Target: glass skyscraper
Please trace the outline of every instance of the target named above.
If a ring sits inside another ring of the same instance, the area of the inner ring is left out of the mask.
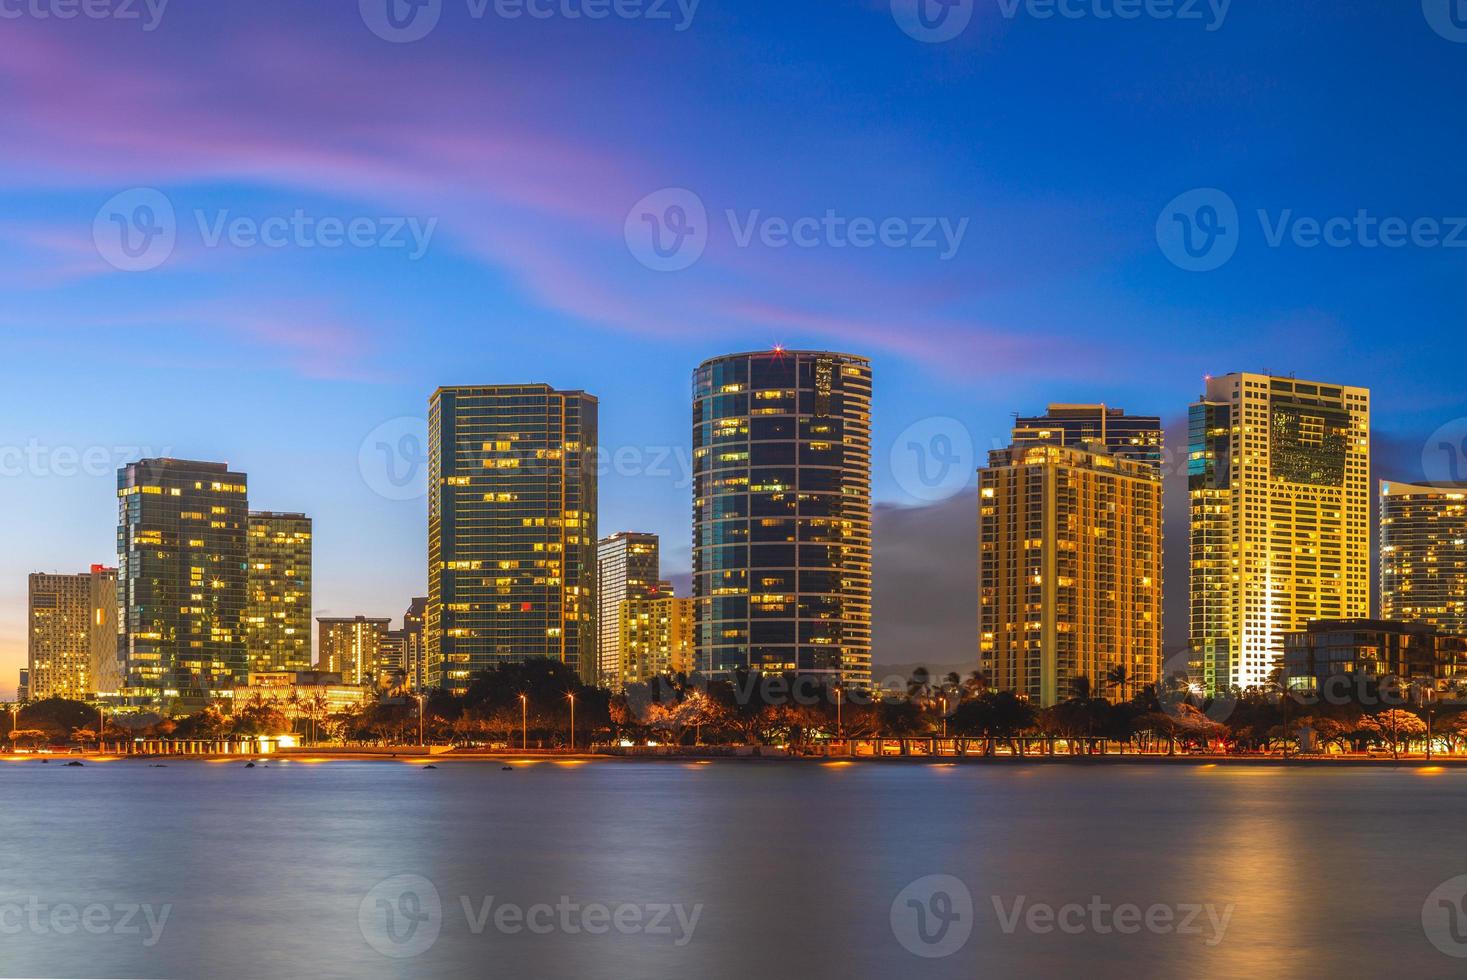
[[[841,353],[777,350],[720,357],[705,362],[695,371],[693,434],[695,483],[693,561],[697,660],[700,670],[722,674],[738,669],[823,673],[863,687],[871,682],[871,368],[868,359]]]
[[[227,464],[169,459],[148,459],[122,467],[118,477],[119,518],[118,623],[127,687],[142,697],[207,701],[210,692],[246,681],[248,659],[243,618],[247,595],[248,529],[247,476],[230,470]]]
[[[464,691],[472,674],[501,662],[541,657],[564,661],[590,683],[596,680],[595,586],[597,529],[597,399],[583,391],[562,391],[540,384],[440,388],[431,398],[429,414],[429,591],[426,621],[426,685]]]

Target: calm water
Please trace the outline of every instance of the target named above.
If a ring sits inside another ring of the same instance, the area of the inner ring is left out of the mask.
[[[133,761],[68,768],[31,762],[0,765],[0,974],[9,977],[831,977],[1282,976],[1458,976],[1467,962],[1440,953],[1422,926],[1422,905],[1436,886],[1467,871],[1467,772],[1163,767],[812,766],[769,764],[540,764],[503,773],[495,764],[445,763],[436,772],[401,763],[276,764],[258,769],[195,762],[154,769]],[[1088,908],[1096,900],[1107,908],[1133,903],[1156,928],[1117,932],[1132,922]],[[1072,931],[1062,932],[1042,912],[1051,906]],[[513,916],[518,909],[533,917],[538,933]],[[589,910],[620,916],[621,929]]]

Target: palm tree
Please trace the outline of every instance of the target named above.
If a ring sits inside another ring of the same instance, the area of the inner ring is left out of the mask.
[[[924,666],[918,666],[912,673],[908,683],[908,694],[915,699],[925,698],[930,691],[930,674]]]
[[[1115,692],[1117,701],[1123,699],[1130,680],[1130,675],[1127,666],[1122,663],[1111,667],[1106,674],[1106,682]]]
[[[975,697],[981,694],[990,687],[990,677],[981,670],[973,670],[963,682],[964,694],[969,697]]]
[[[1081,674],[1072,678],[1070,682],[1071,695],[1070,699],[1077,701],[1089,701],[1093,696],[1093,687],[1090,679],[1087,675]]]
[[[294,731],[298,724],[302,700],[298,688],[292,686],[289,694],[286,699],[286,703],[289,708],[292,721],[292,731]]]

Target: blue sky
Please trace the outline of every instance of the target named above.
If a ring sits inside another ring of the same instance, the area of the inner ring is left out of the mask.
[[[437,384],[543,381],[601,396],[603,444],[616,464],[603,482],[601,528],[662,531],[671,573],[687,569],[689,373],[706,356],[779,344],[863,352],[875,361],[878,501],[923,504],[908,432],[958,431],[980,454],[1004,436],[1010,415],[1056,401],[1102,400],[1174,419],[1199,392],[1202,374],[1266,369],[1373,387],[1377,429],[1397,450],[1384,477],[1420,478],[1419,450],[1438,429],[1467,436],[1462,375],[1465,250],[1426,241],[1372,248],[1353,230],[1336,246],[1307,247],[1307,218],[1440,219],[1467,215],[1467,143],[1456,102],[1467,80],[1467,35],[1418,2],[1231,3],[1223,20],[1101,17],[1115,0],[1070,4],[1082,16],[1042,18],[1043,1],[974,0],[968,29],[941,44],[909,37],[886,1],[701,0],[691,18],[569,18],[591,0],[558,0],[551,18],[473,16],[468,0],[444,0],[437,27],[416,42],[387,41],[369,29],[374,0],[307,5],[285,0],[166,5],[156,22],[36,16],[40,1],[0,30],[0,327],[6,372],[0,391],[0,506],[12,521],[0,562],[0,695],[24,658],[25,574],[114,560],[113,467],[133,450],[228,461],[250,473],[253,507],[310,511],[317,519],[317,613],[398,615],[425,581],[423,500],[384,497],[375,441],[412,432]],[[1157,241],[1171,201],[1198,188],[1217,189],[1238,210],[1234,256],[1212,272],[1182,270]],[[964,230],[956,249],[849,245],[821,231],[809,247],[779,246],[778,225],[828,215],[918,232],[930,223]],[[124,272],[105,236],[112,216],[138,217],[139,188],[155,189],[174,213],[175,242],[154,268]],[[707,212],[689,268],[655,272],[633,230],[691,196]],[[364,245],[328,248],[316,231],[286,231],[281,248],[250,243],[248,231],[294,215],[361,224]],[[408,219],[433,230],[421,257],[391,245]],[[1273,246],[1264,227],[1284,222],[1285,240]],[[209,238],[240,218],[240,236]]]

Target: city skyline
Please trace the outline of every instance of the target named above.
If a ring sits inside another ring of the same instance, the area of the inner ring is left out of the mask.
[[[909,426],[949,416],[971,433],[977,456],[1004,443],[1012,412],[1036,413],[1050,402],[1104,402],[1178,423],[1204,374],[1243,370],[1332,378],[1373,389],[1381,475],[1417,483],[1432,434],[1467,417],[1467,401],[1452,369],[1459,351],[1460,253],[1441,248],[1303,247],[1268,235],[1282,221],[1354,216],[1417,218],[1467,214],[1467,193],[1450,166],[1430,165],[1403,182],[1400,160],[1460,160],[1463,136],[1423,94],[1449,90],[1462,55],[1415,11],[1306,1],[1258,18],[1240,9],[1215,33],[1174,23],[981,18],[959,39],[927,45],[904,34],[883,2],[838,12],[763,3],[703,5],[691,30],[639,23],[459,22],[409,45],[374,37],[351,5],[275,11],[174,4],[158,31],[117,34],[118,23],[10,20],[0,76],[32,95],[4,106],[0,327],[23,369],[6,389],[0,508],[25,518],[0,564],[0,693],[10,690],[25,647],[25,575],[79,570],[112,554],[106,487],[131,457],[222,458],[254,476],[255,507],[318,515],[315,615],[392,614],[421,590],[419,504],[364,480],[358,463],[368,437],[397,446],[435,386],[529,379],[599,394],[603,444],[645,453],[686,449],[687,367],[727,351],[774,345],[862,350],[878,364],[873,433],[878,663],[914,643],[947,643],[967,626],[943,609],[944,632],[904,614],[927,589],[883,524],[932,540],[943,508],[907,490],[916,464],[890,455]],[[270,248],[210,239],[220,220],[290,218],[298,209],[311,216],[438,219],[427,251],[414,261],[411,248]],[[839,218],[970,219],[959,250],[775,246],[762,233],[741,245],[750,220],[820,218],[833,209]],[[1208,273],[1179,268],[1157,245],[1157,224],[1173,198],[1199,187],[1223,190],[1246,222],[1232,260]],[[180,226],[173,254],[156,269],[126,273],[99,255],[92,226],[110,200],[135,188],[155,188],[171,202]],[[627,248],[626,223],[639,201],[673,187],[695,192],[714,226],[703,257],[681,272],[650,270]],[[684,581],[690,566],[680,479],[632,473],[603,480],[602,526],[660,533],[667,572]],[[758,63],[774,47],[788,60],[731,88],[727,62]],[[331,68],[360,84],[319,87],[322,65],[299,51],[331,51]],[[475,95],[505,89],[521,93],[513,110]],[[961,573],[973,549],[966,542],[944,559]],[[586,92],[657,92],[656,97],[589,99]],[[1307,31],[1314,44],[1286,51],[1283,39]],[[199,62],[212,65],[209,87],[194,84]],[[557,338],[557,364],[542,357],[548,336]],[[881,582],[883,565],[914,586]]]
[[[887,651],[887,656],[877,656],[874,661],[879,668],[881,663],[908,664],[919,661],[947,666],[956,663],[978,662],[981,658],[971,650],[957,650],[956,655],[945,661],[940,654],[923,657],[907,648],[896,651]],[[956,501],[971,499],[976,500],[977,485],[976,481],[977,469],[969,473],[967,482],[958,487],[942,486],[937,487],[944,497],[936,503],[925,508],[920,505],[909,505],[902,509],[904,513],[913,514],[936,513],[938,508],[951,505]],[[1186,582],[1185,556],[1180,563],[1175,554],[1179,547],[1185,548],[1185,541],[1179,542],[1175,539],[1177,535],[1174,528],[1167,533],[1168,566],[1173,583],[1166,591],[1167,605],[1174,608],[1179,601],[1185,601],[1185,591],[1176,587],[1175,580],[1180,565],[1180,577]],[[1167,444],[1162,465],[1164,478],[1171,479],[1180,477],[1180,496],[1185,498],[1186,478],[1185,469],[1187,464],[1185,451],[1179,451],[1175,442],[1181,442],[1184,446],[1186,441],[1173,439]],[[1181,617],[1182,623],[1178,623],[1179,617],[1172,613],[1166,623],[1165,646],[1167,654],[1172,654],[1188,644],[1190,638],[1187,631],[1185,615]],[[1020,410],[1009,412],[1010,422],[1020,426],[1011,432],[1009,441],[1019,437],[1019,446],[1031,440],[1036,434],[1028,430],[1028,426],[1041,416],[1024,416]],[[1185,505],[1178,506],[1179,493],[1178,486],[1174,483],[1167,488],[1168,496],[1167,515],[1169,523],[1175,521],[1180,510],[1185,515]],[[1384,471],[1373,465],[1371,489],[1387,483],[1401,483],[1406,481],[1394,480],[1384,475]],[[1378,526],[1375,522],[1375,512],[1372,507],[1369,534],[1372,545],[1371,561],[1373,565],[1379,556],[1375,551]],[[1451,460],[1443,458],[1432,459],[1429,450],[1421,462],[1425,468],[1449,466]],[[1048,406],[1052,414],[1057,409],[1073,410],[1078,409],[1091,410],[1099,405],[1053,404]],[[393,612],[390,604],[380,607],[371,607],[368,614],[385,612],[389,622],[401,617]],[[1383,597],[1372,587],[1370,600],[1372,611],[1379,612]],[[358,477],[369,483],[374,479],[381,479],[381,475],[365,467]],[[669,573],[665,572],[662,577],[688,581],[688,576],[678,569]],[[516,385],[512,384],[486,387],[515,389],[544,387],[535,385]],[[9,670],[9,677],[14,678],[18,669],[25,665],[25,652],[23,647],[16,670]],[[1409,460],[1404,466],[1398,459],[1384,465],[1400,469],[1409,469]],[[363,615],[363,613],[351,610],[345,610],[340,614],[348,618]],[[975,614],[972,622],[960,624],[971,636],[973,622],[978,621]],[[210,462],[202,464],[206,467],[229,467],[227,463]],[[313,618],[333,618],[318,609],[313,612]],[[953,420],[940,416],[935,420],[944,426]],[[0,681],[0,693],[15,682]],[[1068,438],[1057,431],[1054,438],[1062,443]],[[783,348],[775,348],[767,353],[776,356],[782,354]],[[251,499],[250,504],[250,517],[258,514]],[[686,538],[691,531],[685,524],[681,536]],[[318,649],[311,662],[315,664],[321,655]],[[1110,410],[1114,415],[1123,411],[1112,406]],[[1188,530],[1184,522],[1182,529],[1183,536],[1187,536]],[[938,439],[949,433],[938,431]],[[919,482],[913,482],[913,486],[924,489]],[[106,556],[108,560],[116,560],[116,555]],[[879,461],[884,457],[876,453],[879,468]],[[602,446],[603,456],[610,456],[605,450]],[[468,386],[474,391],[479,386]],[[1128,415],[1121,417],[1133,418],[1137,417]],[[418,556],[420,568],[422,556]],[[145,460],[138,464],[153,462]],[[397,600],[398,606],[402,604],[402,600]],[[1125,444],[1123,439],[1117,446]],[[623,532],[611,531],[617,535]],[[1164,411],[1160,416],[1166,418]]]

